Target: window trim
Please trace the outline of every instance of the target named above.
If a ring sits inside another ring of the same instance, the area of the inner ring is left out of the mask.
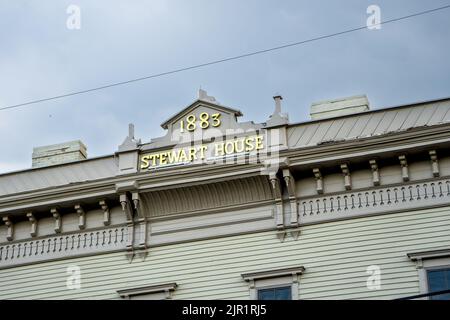
[[[408,253],[407,255],[411,261],[415,262],[418,273],[420,294],[424,294],[429,293],[428,275],[427,272],[431,270],[436,270],[450,268],[450,248],[446,248],[444,249],[434,250],[418,252]],[[429,300],[431,297],[426,297],[422,300]]]
[[[165,299],[171,299],[172,292],[175,290],[178,285],[174,282],[168,283],[151,285],[147,286],[139,287],[117,290],[117,294],[118,293],[122,299],[130,299],[130,297],[149,294],[165,293]]]
[[[249,287],[250,299],[254,300],[258,300],[258,289],[266,289],[285,286],[291,286],[291,300],[299,300],[299,281],[298,276],[302,274],[305,270],[304,266],[294,267],[272,270],[268,270],[256,272],[241,274],[242,278],[248,283]]]

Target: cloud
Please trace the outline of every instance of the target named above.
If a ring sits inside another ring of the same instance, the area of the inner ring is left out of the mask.
[[[165,134],[159,125],[167,118],[193,101],[200,85],[224,104],[241,109],[245,115],[244,120],[265,121],[273,108],[272,94],[279,92],[284,96],[283,108],[290,113],[291,122],[307,121],[310,105],[313,101],[356,94],[367,93],[373,106],[379,107],[449,96],[450,72],[448,32],[450,25],[448,11],[388,25],[377,31],[362,31],[258,56],[90,93],[28,106],[17,110],[0,111],[0,173],[30,167],[32,147],[78,139],[87,144],[90,157],[114,152],[125,136],[128,122],[136,123],[136,135],[144,141]],[[105,1],[73,1],[33,2],[25,7],[15,0],[0,6],[0,16],[4,27],[0,29],[0,107],[103,85],[301,40],[355,27],[365,23],[367,17],[366,10],[372,1],[285,1],[281,3],[270,1]],[[388,19],[443,5],[446,1],[436,1],[431,4],[420,1],[384,1],[376,1],[381,8],[382,19]],[[67,30],[66,25],[66,9],[71,3],[81,7],[81,30]]]

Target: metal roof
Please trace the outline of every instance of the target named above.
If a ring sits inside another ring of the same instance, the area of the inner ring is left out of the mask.
[[[0,197],[6,195],[46,188],[67,185],[73,183],[77,183],[101,179],[115,176],[117,172],[117,167],[113,156],[105,157],[92,159],[59,165],[32,169],[10,173],[0,175]]]
[[[426,103],[369,111],[352,115],[307,122],[288,126],[288,144],[290,148],[297,148],[308,147],[325,143],[349,140],[382,135],[391,133],[404,131],[414,128],[437,125],[450,122],[450,99],[445,99]]]

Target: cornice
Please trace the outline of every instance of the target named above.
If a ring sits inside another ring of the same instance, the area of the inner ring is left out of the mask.
[[[182,186],[186,186],[217,182],[227,179],[233,179],[258,175],[264,167],[262,163],[237,164],[189,165],[188,166],[167,168],[124,175],[98,180],[36,190],[7,195],[0,197],[0,214],[7,212],[11,213],[31,208],[37,208],[67,202],[106,197],[112,197],[116,195],[115,187],[117,183],[137,181],[138,191],[162,190]],[[363,158],[375,155],[381,155],[401,151],[416,150],[420,148],[428,148],[450,144],[450,136],[449,123],[429,127],[424,127],[380,136],[376,136],[301,148],[281,150],[279,156],[289,158],[290,167],[317,165],[345,159]]]

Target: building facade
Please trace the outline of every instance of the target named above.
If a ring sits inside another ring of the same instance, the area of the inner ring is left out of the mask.
[[[86,147],[79,141],[34,149],[33,168],[0,175],[0,299],[393,299],[449,289],[450,275],[450,98],[370,111],[366,96],[319,102],[311,105],[311,120],[292,124],[286,114],[282,113],[281,96],[275,97],[275,110],[265,123],[240,122],[241,111],[225,106],[200,89],[198,99],[162,124],[167,134],[144,143],[134,137],[134,127],[130,124],[128,136],[112,155],[87,159]],[[431,298],[448,298],[447,294]]]

